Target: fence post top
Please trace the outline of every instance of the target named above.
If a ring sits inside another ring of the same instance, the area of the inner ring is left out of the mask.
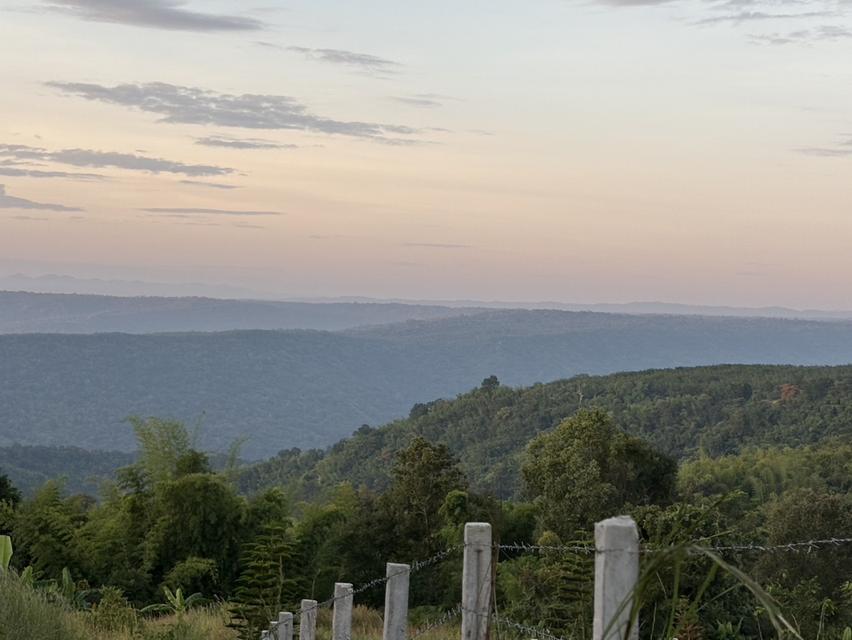
[[[285,622],[292,622],[293,618],[293,614],[290,612],[279,612],[278,619],[278,623]]]
[[[481,523],[474,522],[465,524],[464,535],[464,541],[466,545],[482,545],[491,546],[492,526],[488,523]]]
[[[386,565],[387,577],[401,572],[405,572],[410,571],[410,565],[401,563],[395,563],[388,562]]]
[[[609,549],[620,549],[638,546],[638,529],[633,517],[623,515],[606,519],[595,524],[595,534],[596,546],[600,549],[604,550]]]
[[[353,583],[349,583],[335,582],[335,592],[353,592]]]

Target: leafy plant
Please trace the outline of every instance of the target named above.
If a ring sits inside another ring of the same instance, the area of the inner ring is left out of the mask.
[[[7,535],[2,535],[0,538],[0,571],[8,571],[13,553],[13,549],[11,537]]]
[[[163,603],[149,605],[140,610],[144,614],[152,613],[169,614],[181,616],[187,612],[193,607],[203,603],[205,600],[202,594],[197,592],[185,597],[182,590],[179,586],[174,592],[168,587],[162,588],[167,602]]]

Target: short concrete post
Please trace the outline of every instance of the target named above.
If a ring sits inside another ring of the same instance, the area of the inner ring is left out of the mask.
[[[332,640],[351,640],[351,631],[353,600],[353,586],[349,583],[335,583],[332,625]]]
[[[316,630],[317,610],[318,604],[316,600],[304,599],[301,602],[299,621],[300,619],[299,632],[299,640],[316,640]]]
[[[410,568],[407,564],[387,563],[386,568],[386,574],[387,578],[385,600],[383,640],[405,640],[407,634]]]
[[[290,612],[280,612],[278,617],[277,626],[277,635],[275,640],[293,640],[293,614]]]
[[[268,632],[267,631],[269,640],[281,640],[282,638],[280,629],[280,625],[278,621],[271,621]]]
[[[492,532],[491,525],[486,523],[466,523],[464,534],[464,550],[462,596],[462,615],[461,640],[487,640],[491,594],[492,562]]]
[[[619,516],[595,523],[595,542],[596,548],[595,569],[593,640],[638,640],[638,619],[630,628],[630,634],[626,635],[630,623],[634,600],[634,590],[638,582],[639,570],[639,544],[638,531],[634,520],[628,516]]]

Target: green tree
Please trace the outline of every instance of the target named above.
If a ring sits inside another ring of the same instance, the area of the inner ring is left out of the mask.
[[[756,573],[799,626],[803,637],[817,637],[821,626],[839,637],[843,627],[852,626],[852,608],[846,604],[846,592],[852,571],[852,547],[848,545],[826,546],[810,553],[779,553],[762,555],[756,567]],[[852,495],[807,489],[795,489],[767,503],[763,508],[768,545],[782,545],[788,542],[845,537],[852,531]]]
[[[269,625],[269,621],[277,619],[278,612],[294,605],[299,597],[296,573],[293,569],[294,541],[291,528],[287,523],[267,524],[259,535],[244,546],[241,559],[242,570],[237,581],[230,608],[234,626],[238,629],[240,638],[244,640],[253,640]]]
[[[137,417],[131,417],[127,419],[133,428],[140,454],[139,464],[152,482],[156,483],[165,481],[174,478],[178,471],[178,462],[192,451],[191,438],[184,424],[180,422],[155,418],[144,419]]]
[[[77,574],[80,566],[79,548],[77,544],[77,530],[86,517],[84,504],[77,500],[62,498],[62,484],[52,480],[43,486],[32,500],[26,501],[19,507],[15,514],[12,537],[15,544],[15,564],[20,567],[31,565],[37,574],[52,579],[59,579],[65,566]]]
[[[146,563],[155,581],[163,580],[174,566],[192,557],[209,559],[215,562],[216,569],[224,587],[230,585],[238,569],[237,561],[245,513],[245,502],[223,478],[213,474],[190,474],[162,483],[157,487],[153,507],[158,516],[145,538],[145,553]]]
[[[456,459],[445,445],[432,443],[421,437],[416,437],[405,449],[399,452],[392,469],[392,485],[380,501],[395,529],[400,545],[399,551],[409,554],[408,559],[434,552],[443,545],[439,533],[444,523],[439,513],[450,491],[467,490],[467,483]]]
[[[0,473],[0,502],[5,502],[13,508],[19,504],[21,500],[21,493],[12,483],[8,477],[4,474]]]
[[[584,411],[561,423],[554,431],[539,436],[530,443],[522,469],[525,490],[538,506],[543,529],[555,531],[562,539],[570,539],[578,529],[588,529],[595,521],[614,515],[628,506],[670,501],[673,492],[676,465],[673,460],[657,452],[640,439],[629,436],[617,430],[612,419],[601,410]]]

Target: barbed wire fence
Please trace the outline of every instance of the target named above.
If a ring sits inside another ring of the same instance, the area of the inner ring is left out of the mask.
[[[640,556],[677,552],[693,555],[709,554],[780,553],[808,554],[828,548],[839,548],[852,543],[852,537],[836,537],[772,544],[757,543],[709,544],[707,538],[669,545],[639,544],[637,527],[630,517],[618,517],[596,524],[595,543],[580,542],[562,545],[537,545],[520,542],[492,544],[490,524],[469,522],[465,527],[465,543],[443,549],[429,557],[406,564],[388,563],[386,575],[355,586],[349,583],[336,583],[334,595],[323,601],[302,600],[300,612],[282,612],[261,635],[262,640],[293,640],[298,620],[298,640],[317,640],[317,610],[332,608],[331,640],[352,640],[352,615],[355,596],[385,586],[385,600],[383,640],[414,640],[455,623],[461,618],[461,640],[488,640],[489,631],[493,631],[494,640],[502,640],[500,635],[510,632],[517,637],[529,640],[574,640],[560,636],[547,628],[516,621],[500,613],[494,590],[495,568],[501,553],[511,559],[526,554],[571,554],[595,558],[593,640],[617,640],[638,637],[638,626],[631,618],[630,602],[637,582]],[[463,551],[462,601],[414,629],[410,628],[408,616],[409,585],[411,576],[455,556]]]

